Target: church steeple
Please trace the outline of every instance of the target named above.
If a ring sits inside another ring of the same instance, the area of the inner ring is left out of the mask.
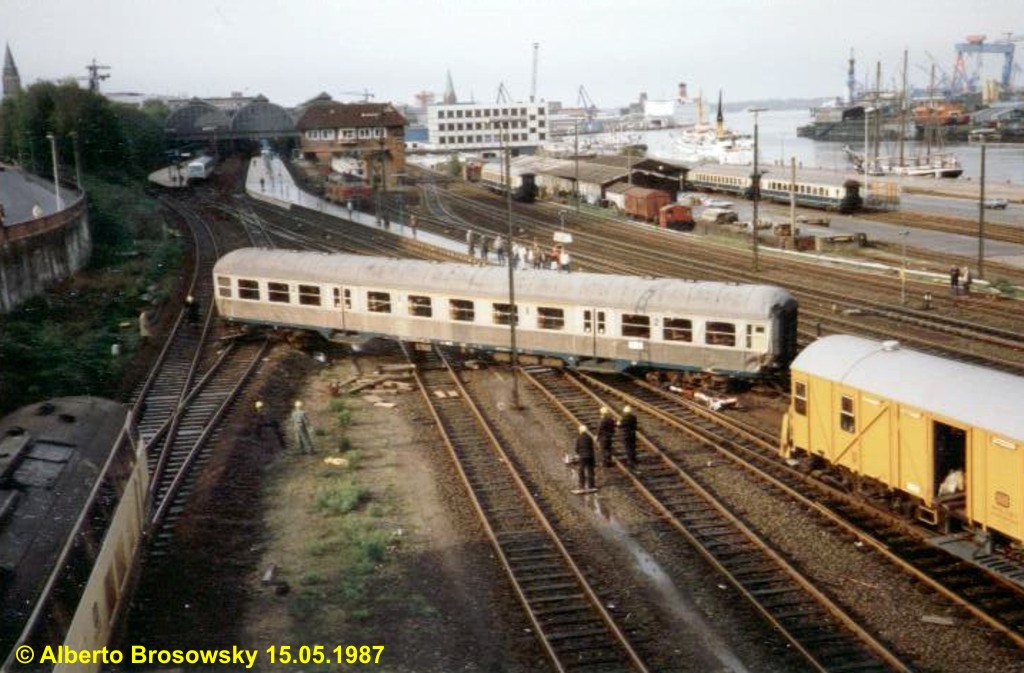
[[[9,45],[6,45],[2,78],[3,96],[5,97],[21,91],[21,82],[17,67],[14,61]]]
[[[458,102],[450,72],[450,70],[447,71],[446,87],[443,96],[443,104],[454,104]]]

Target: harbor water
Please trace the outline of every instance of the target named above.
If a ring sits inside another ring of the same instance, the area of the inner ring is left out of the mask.
[[[804,109],[761,111],[758,116],[758,140],[760,161],[771,171],[771,166],[788,165],[793,157],[802,167],[841,171],[850,171],[851,167],[843,151],[844,143],[820,141],[797,137],[796,128],[811,121],[809,110]],[[989,144],[986,153],[986,184],[1001,183],[1024,184],[1024,144]],[[648,147],[648,156],[673,161],[673,145],[679,129],[665,129],[628,134],[631,142],[635,136]],[[941,151],[954,154],[959,160],[964,169],[962,180],[977,180],[981,172],[981,150],[978,144],[957,143],[945,145]],[[729,112],[725,112],[725,123],[734,133],[753,134],[753,114],[741,110]],[[924,150],[921,142],[905,141],[904,156],[911,157]],[[899,155],[897,141],[882,142],[879,151],[880,155]],[[852,149],[862,152],[864,148],[853,145]]]

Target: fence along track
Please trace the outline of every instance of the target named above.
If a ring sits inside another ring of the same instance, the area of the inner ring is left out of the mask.
[[[631,670],[644,672],[648,670],[587,582],[514,469],[511,462],[443,355],[435,350],[421,351],[404,344],[407,356],[416,366],[415,377],[474,506],[520,601],[556,670],[616,671]]]
[[[662,452],[654,442],[640,433],[637,438],[653,459],[643,461],[641,470],[631,472],[617,462],[618,468],[633,484],[700,553],[750,602],[757,608],[818,671],[906,671],[910,669],[761,539],[712,495]],[[534,368],[526,371],[526,378],[574,423],[595,427],[602,400],[565,374],[545,368]]]

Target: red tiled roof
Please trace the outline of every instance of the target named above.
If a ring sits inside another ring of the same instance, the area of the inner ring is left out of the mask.
[[[406,125],[406,119],[389,103],[356,103],[344,104],[332,101],[312,104],[300,118],[297,123],[298,130],[370,127],[393,127]]]

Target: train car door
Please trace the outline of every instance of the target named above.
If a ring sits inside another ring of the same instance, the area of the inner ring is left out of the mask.
[[[347,311],[351,309],[352,303],[351,288],[333,287],[333,306],[340,314],[340,330],[347,330],[346,319],[347,315]]]
[[[891,486],[893,463],[890,447],[891,441],[891,405],[888,401],[863,393],[860,398],[860,410],[862,429],[860,455],[861,474]]]
[[[599,351],[599,337],[604,337],[606,330],[606,311],[597,309],[584,309],[584,334],[588,336],[587,352],[587,356],[595,358],[603,356]]]
[[[899,470],[897,484],[900,489],[912,495],[923,499],[927,504],[931,505],[931,495],[928,491],[932,480],[931,452],[928,440],[929,432],[929,422],[922,410],[908,407],[900,407],[898,414],[897,445]]]

